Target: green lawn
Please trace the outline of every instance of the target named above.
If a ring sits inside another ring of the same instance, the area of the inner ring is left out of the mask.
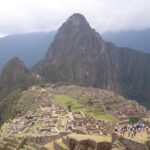
[[[57,104],[61,104],[65,106],[67,106],[67,103],[70,103],[71,101],[72,105],[72,110],[75,111],[81,111],[87,114],[96,118],[96,119],[100,119],[113,122],[117,121],[117,119],[109,115],[104,113],[104,112],[95,113],[93,112],[87,107],[77,101],[78,100],[70,96],[64,95],[55,95],[54,98],[54,103]]]
[[[148,135],[146,131],[142,131],[135,134],[137,135],[133,137],[133,138],[128,136],[127,131],[125,134],[125,138],[132,140],[137,142],[142,143],[144,144],[148,139],[149,136]]]
[[[117,121],[117,119],[110,115],[102,112],[103,113],[95,113],[91,112],[90,115],[91,115],[97,119],[100,119],[108,121],[115,122]]]
[[[73,109],[77,109],[83,107],[77,100],[69,96],[65,95],[55,95],[54,98],[54,103],[59,104],[61,104],[67,106],[67,103],[71,102],[72,103],[72,107]]]

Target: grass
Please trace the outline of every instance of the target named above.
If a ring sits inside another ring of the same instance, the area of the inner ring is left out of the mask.
[[[57,141],[56,139],[56,143],[64,150],[68,150],[67,144],[66,146],[62,141],[62,139],[58,139]]]
[[[87,107],[83,104],[82,104],[74,98],[70,96],[66,95],[59,94],[61,95],[54,95],[54,99],[53,99],[55,104],[59,104],[60,106],[60,104],[66,106],[67,106],[67,103],[72,103],[72,110],[75,111],[81,111],[97,119],[98,119],[114,122],[118,120],[110,115],[106,114],[103,112],[95,113],[90,110],[91,109]]]
[[[110,115],[102,112],[103,113],[96,113],[90,112],[92,113],[88,113],[97,119],[100,119],[108,121],[115,122],[117,121],[117,119]]]
[[[137,132],[136,136],[135,136],[132,138],[127,135],[127,133],[125,134],[125,138],[132,140],[137,142],[142,143],[144,144],[148,139],[148,133],[147,135],[146,131],[142,131],[138,133]]]
[[[72,134],[67,136],[70,138],[71,138],[75,139],[79,141],[88,139],[93,140],[96,142],[111,142],[111,137],[107,136],[101,136],[91,135],[77,134]]]
[[[77,101],[77,100],[69,96],[65,95],[55,95],[54,98],[54,102],[57,104],[61,104],[66,106],[67,104],[67,103],[71,102],[73,106],[72,105],[73,108],[76,107],[74,108],[78,107],[76,108],[83,106],[78,102]]]
[[[68,150],[67,144],[66,146],[62,141],[62,139],[59,139],[55,141],[62,149],[67,150]],[[54,147],[54,142],[49,142],[51,143],[45,144],[47,145],[43,146],[49,150],[55,150]]]
[[[55,150],[54,147],[54,143],[52,142],[49,143],[44,146],[45,147],[49,150]]]

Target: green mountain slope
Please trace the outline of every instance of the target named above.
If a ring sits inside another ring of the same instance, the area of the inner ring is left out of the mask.
[[[28,70],[24,64],[19,58],[15,57],[16,58],[12,58],[5,66],[0,76],[0,120],[3,121],[8,118],[14,115],[11,109],[12,105],[16,103],[17,99],[20,97],[20,93],[24,90],[25,90],[32,85],[38,82],[38,79]]]

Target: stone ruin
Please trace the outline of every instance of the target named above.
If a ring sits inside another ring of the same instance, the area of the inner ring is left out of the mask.
[[[40,111],[39,111],[35,113],[28,111],[24,116],[11,120],[3,125],[0,131],[0,135],[2,136],[4,141],[11,144],[10,142],[13,141],[12,137],[15,136],[19,136],[20,138],[19,143],[15,145],[16,147],[21,146],[21,144],[33,143],[38,144],[33,147],[41,147],[38,149],[41,150],[47,150],[44,146],[43,148],[39,145],[44,145],[50,142],[54,142],[54,146],[55,150],[64,150],[57,141],[57,140],[62,139],[62,142],[66,141],[65,137],[72,133],[79,134],[91,135],[92,137],[93,135],[100,136],[106,136],[111,137],[111,134],[114,132],[115,124],[108,122],[96,119],[87,115],[80,111],[81,112],[68,112],[67,109],[62,106],[56,106],[52,105],[51,107],[41,107]],[[81,140],[80,142],[73,139],[69,138],[66,144],[68,148],[68,149],[72,150],[76,149],[77,150],[82,150],[80,149],[87,150],[85,149],[93,150],[97,150],[101,149],[110,150],[112,146],[116,146],[112,144],[113,143],[103,141],[98,143],[92,140]],[[136,148],[136,143],[123,139],[120,138],[120,142],[126,143],[126,147],[128,147],[127,143],[132,143]],[[144,145],[140,145],[139,143],[139,147],[145,148],[141,150],[146,150]],[[8,146],[4,145],[2,146],[6,147]],[[6,138],[9,137],[8,139]],[[4,150],[6,149],[1,149]]]
[[[72,112],[74,113],[69,113],[69,119],[66,125],[67,130],[71,131],[72,132],[81,134],[82,132],[82,134],[99,135],[110,135],[114,126],[114,124],[112,123],[100,120],[98,120],[92,117],[86,115],[82,112]]]
[[[65,136],[72,133],[83,134],[103,136],[111,136],[111,134],[114,130],[116,124],[105,121],[98,120],[81,112],[69,112],[65,107],[61,106],[54,106],[51,100],[47,100],[46,97],[47,91],[50,91],[62,94],[68,92],[71,88],[75,88],[74,86],[70,87],[63,86],[63,87],[50,88],[50,87],[39,89],[37,86],[28,90],[36,91],[40,90],[39,94],[35,100],[35,102],[41,109],[35,112],[27,111],[28,109],[27,107],[23,112],[27,112],[26,114],[20,117],[18,117],[5,123],[0,130],[0,136],[3,137],[14,136],[18,135],[22,137],[26,137],[26,142],[32,142],[38,144],[46,144],[52,142]],[[128,124],[128,116],[133,115],[144,116],[147,110],[143,107],[137,103],[133,101],[125,101],[121,96],[117,96],[117,105],[110,110],[105,110],[110,114],[119,119],[119,125]],[[93,93],[90,93],[92,89],[87,89],[83,88],[82,90],[83,94],[88,93],[89,95],[93,95],[94,102],[99,102],[105,106],[105,103],[110,103],[114,98],[115,94],[113,93],[108,94],[106,90],[97,90]],[[76,147],[84,149],[87,144],[88,143],[91,150],[95,147],[92,146],[93,141],[86,140],[80,143],[76,143]],[[73,141],[67,146],[71,147]],[[55,144],[56,148],[58,145],[56,142]]]
[[[35,113],[29,112],[23,116],[9,121],[3,125],[5,127],[5,131],[2,130],[4,130],[2,126],[1,130],[1,134],[3,137],[3,133],[8,134],[17,134],[32,135],[51,134],[55,134],[59,132],[59,130],[65,126],[63,125],[65,124],[61,123],[64,118],[67,118],[67,110],[63,107],[56,107],[52,106],[54,107],[48,107],[42,108],[42,106],[40,111]]]

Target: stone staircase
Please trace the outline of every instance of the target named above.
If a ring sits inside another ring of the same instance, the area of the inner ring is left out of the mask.
[[[23,138],[18,138],[10,136],[11,137],[5,137],[2,139],[0,139],[0,150],[19,150],[20,148],[20,146],[21,148],[24,143],[25,139]]]
[[[68,138],[64,137],[63,138],[58,140],[54,142],[54,149],[57,150],[69,150],[68,146],[67,139]]]
[[[22,148],[18,150],[47,150],[47,148],[45,148],[45,147],[34,143],[28,142],[26,142]]]
[[[27,138],[19,138],[11,136],[9,137],[5,137],[1,139],[0,140],[0,150],[47,150],[47,148],[45,148],[45,147],[31,142],[27,142],[26,139]]]
[[[125,146],[120,142],[118,141],[114,142],[112,145],[112,149],[110,150],[126,150]]]
[[[67,137],[63,137],[63,138],[57,140],[53,142],[48,143],[46,146],[47,149],[50,150],[69,150],[68,146],[68,142]]]
[[[6,144],[4,141],[0,140],[0,150],[4,150],[4,148]]]

